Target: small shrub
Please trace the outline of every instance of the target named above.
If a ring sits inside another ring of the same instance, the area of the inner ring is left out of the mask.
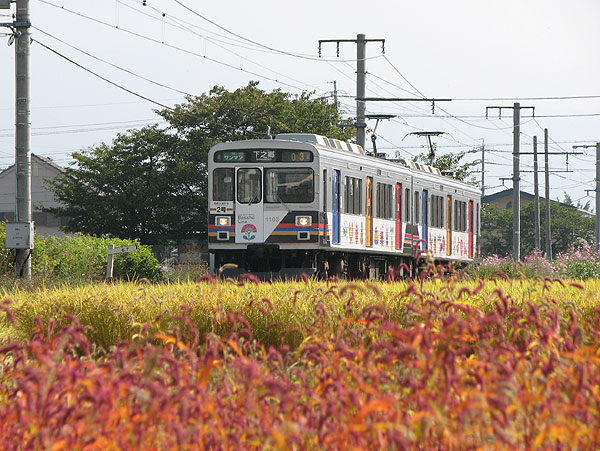
[[[566,252],[557,254],[554,264],[559,275],[564,277],[580,279],[596,278],[600,278],[600,251],[596,250],[588,243],[583,239],[577,245],[572,244]]]
[[[74,236],[57,237],[53,235],[45,237],[40,235],[35,235],[35,247],[32,253],[32,274],[46,281],[54,281],[68,283],[102,279],[106,276],[107,253],[109,244],[113,243],[117,247],[136,245],[138,250],[128,253],[115,255],[114,262],[114,277],[119,279],[132,280],[145,278],[151,281],[157,281],[161,279],[161,274],[158,262],[152,254],[150,246],[145,246],[130,240],[105,237],[97,237],[81,234]],[[0,273],[8,276],[13,269],[14,261],[14,255],[12,251],[4,248],[5,227],[0,227]]]

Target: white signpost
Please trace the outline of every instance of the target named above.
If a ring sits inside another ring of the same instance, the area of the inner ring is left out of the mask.
[[[127,246],[123,247],[115,248],[114,244],[110,243],[107,253],[108,254],[107,267],[106,278],[113,278],[114,260],[114,254],[126,253],[134,251],[138,248],[136,245]]]

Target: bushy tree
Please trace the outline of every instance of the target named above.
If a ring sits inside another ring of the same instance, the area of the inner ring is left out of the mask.
[[[550,225],[553,255],[569,250],[569,246],[579,241],[594,242],[595,218],[585,214],[574,206],[566,205],[553,201],[550,204]],[[481,235],[483,252],[487,255],[495,254],[501,256],[506,256],[512,254],[513,228],[512,224],[513,216],[512,209],[502,210],[492,205],[483,204],[481,215]],[[521,255],[527,255],[533,252],[535,243],[534,212],[535,204],[531,202],[521,206],[521,222],[520,226],[521,240]],[[541,201],[540,210],[540,230],[542,252],[546,250],[545,237],[546,233],[545,220],[545,203]]]
[[[451,153],[436,156],[433,163],[433,167],[440,169],[440,171],[453,171],[456,179],[463,181],[467,181],[467,178],[471,176],[473,172],[472,168],[479,163],[473,162],[461,163],[461,160],[465,157],[465,152],[458,152],[456,153]],[[429,164],[429,156],[421,152],[415,159],[415,161],[426,164]],[[478,183],[474,180],[470,179],[469,182],[474,183]]]
[[[200,96],[188,97],[185,103],[156,112],[170,124],[165,128],[152,126],[118,135],[111,144],[102,143],[72,155],[78,164],[50,183],[60,207],[46,209],[49,213],[70,218],[66,231],[100,235],[107,234],[124,238],[135,239],[145,244],[165,243],[192,238],[205,239],[207,226],[207,157],[210,147],[219,142],[263,138],[269,126],[272,134],[289,132],[300,133],[314,133],[346,140],[350,139],[353,132],[348,128],[343,130],[336,126],[344,122],[337,105],[305,93],[295,96],[280,90],[266,92],[258,88],[258,82],[251,82],[246,86],[231,92],[219,86]]]

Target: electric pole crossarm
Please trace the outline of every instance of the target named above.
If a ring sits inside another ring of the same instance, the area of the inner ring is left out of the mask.
[[[356,81],[357,85],[356,98],[356,124],[355,122],[357,144],[365,149],[366,109],[366,104],[364,100],[358,100],[366,97],[366,44],[369,42],[381,42],[382,46],[382,53],[385,53],[385,39],[366,39],[366,35],[362,34],[358,34],[356,39],[335,39],[319,40],[319,56],[321,56],[321,48],[323,43],[336,43],[337,47],[337,56],[339,56],[339,49],[340,43],[344,42],[355,43],[357,48],[357,53],[356,62],[357,66],[356,73],[357,74]]]
[[[494,109],[498,109],[499,111],[499,119],[501,119],[502,118],[501,113],[503,109],[515,109],[515,106],[510,107],[508,106],[487,106],[486,109],[486,119],[488,119],[488,114],[489,110]],[[532,111],[532,117],[535,117],[535,107],[533,106],[522,106],[524,107],[519,106],[519,110],[526,109],[531,109]]]
[[[318,49],[318,54],[320,58],[321,56],[322,44],[327,43],[336,43],[337,48],[336,49],[336,54],[339,58],[339,43],[359,43],[360,37],[356,39],[322,39],[318,41],[319,46]],[[385,39],[363,39],[362,42],[381,42],[382,48],[382,53],[385,54]],[[363,35],[357,35],[360,36],[365,36]]]
[[[428,102],[449,102],[453,100],[451,99],[425,98],[394,98],[372,97],[368,97],[358,98],[357,96],[356,100],[363,101],[385,101],[396,102],[394,101],[403,102],[408,102],[413,101],[417,102],[421,101]]]
[[[548,152],[548,155],[582,155],[585,153],[583,152]],[[533,155],[536,153],[532,152],[521,152],[521,155]]]
[[[555,173],[572,173],[576,171],[571,170],[549,170],[548,172],[552,174]],[[532,170],[522,170],[519,172],[524,173],[533,173],[536,171]]]

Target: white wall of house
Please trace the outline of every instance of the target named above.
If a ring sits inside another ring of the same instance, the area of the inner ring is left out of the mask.
[[[49,190],[44,181],[48,179],[52,180],[65,170],[51,160],[47,158],[32,154],[31,158],[32,162],[31,168],[32,172],[31,182],[32,184],[32,211],[36,232],[45,235],[63,235],[59,228],[65,221],[40,211],[40,207],[55,207],[59,205],[54,199],[53,192]],[[14,165],[1,172],[0,173],[0,221],[4,220],[11,222],[15,220],[16,200],[16,169]]]

